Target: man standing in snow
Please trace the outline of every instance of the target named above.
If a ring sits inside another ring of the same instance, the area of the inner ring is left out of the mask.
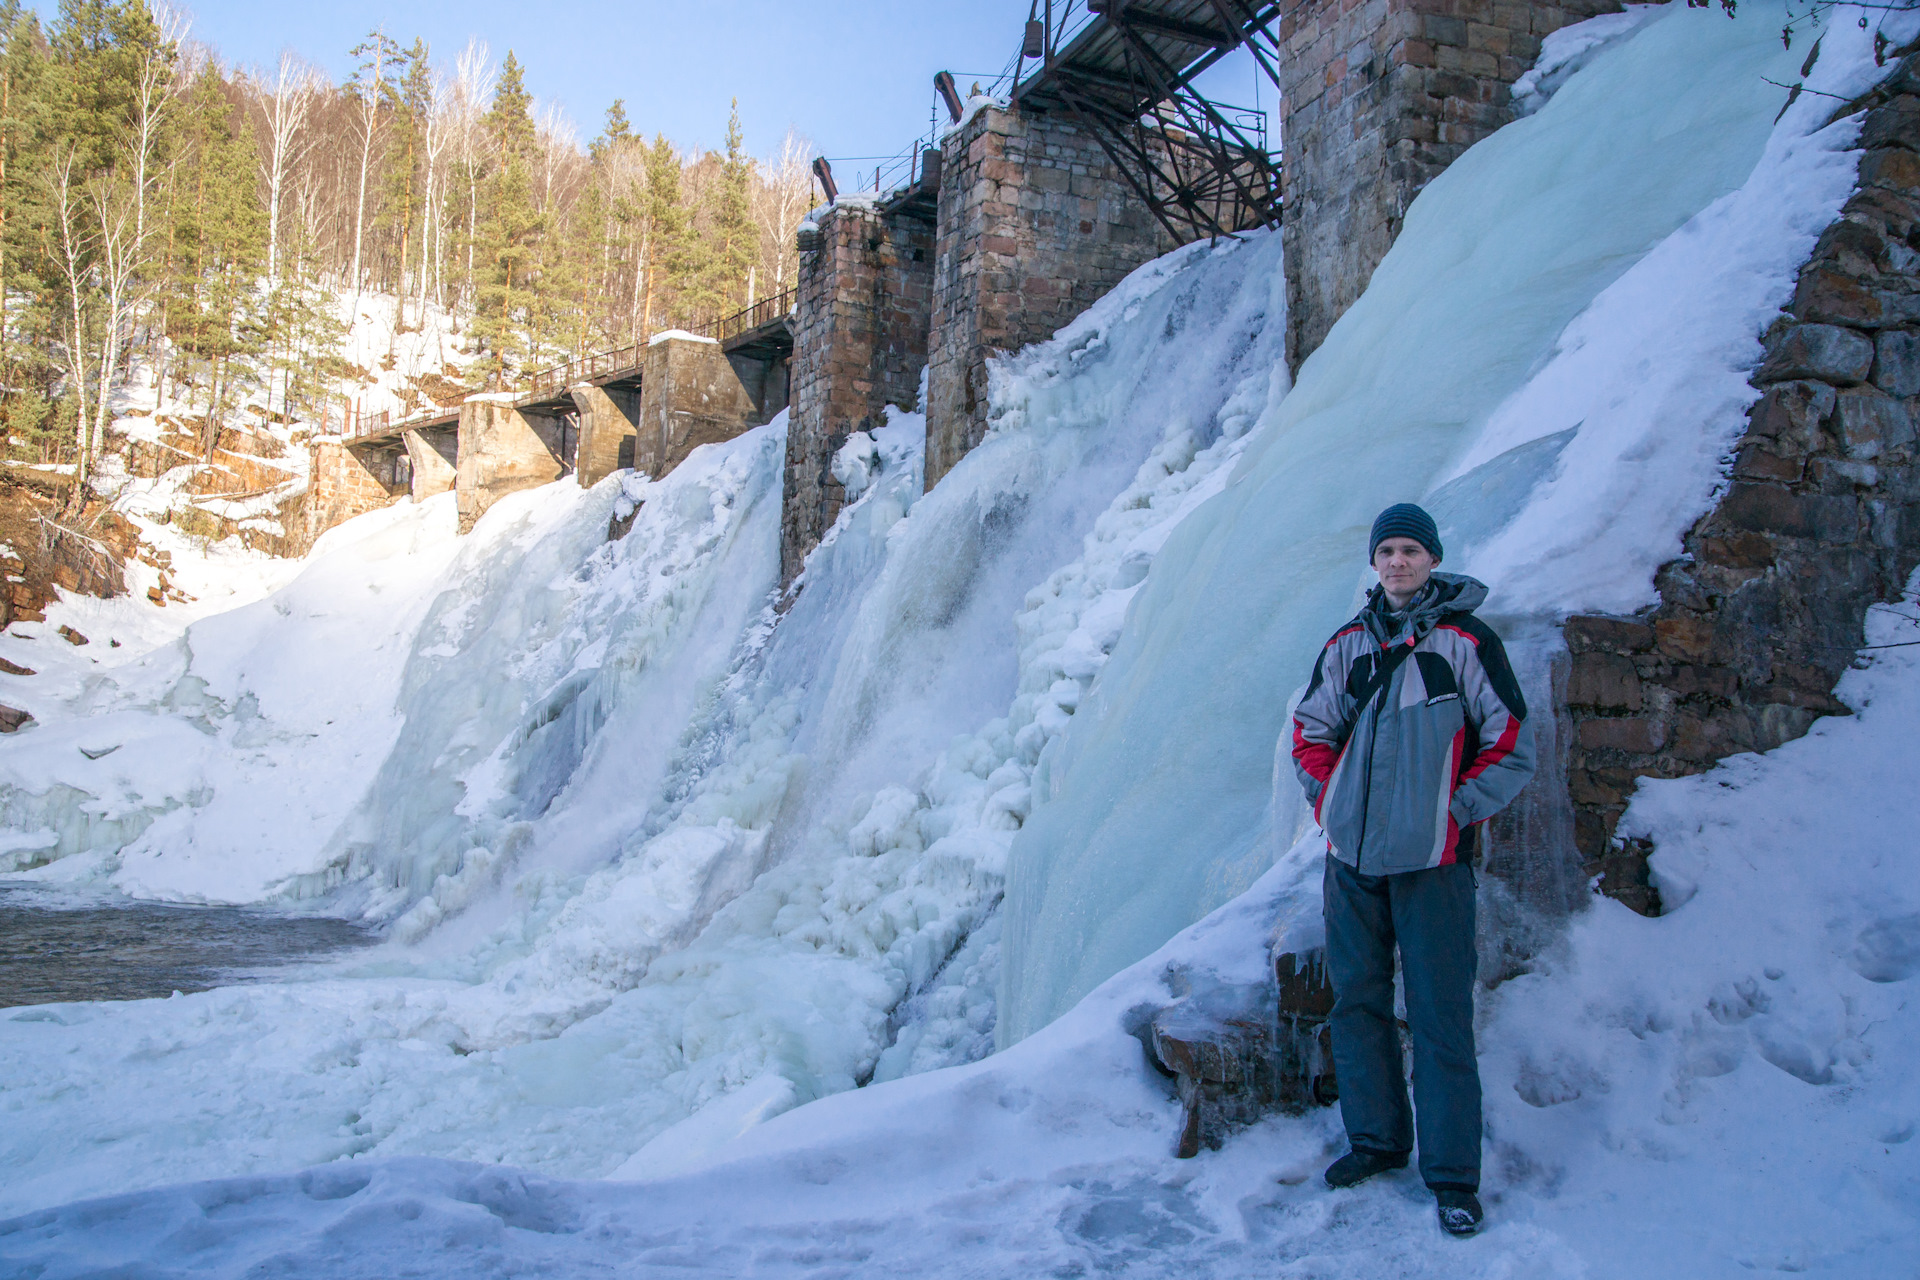
[[[1499,638],[1472,614],[1488,590],[1473,578],[1433,572],[1444,552],[1433,517],[1415,504],[1398,504],[1382,512],[1371,529],[1370,558],[1380,580],[1359,614],[1327,642],[1294,717],[1292,749],[1299,777],[1329,842],[1323,890],[1329,972],[1336,999],[1330,1022],[1342,1113],[1351,1149],[1324,1172],[1330,1186],[1345,1187],[1407,1164],[1417,1130],[1420,1173],[1436,1197],[1441,1226],[1452,1235],[1470,1235],[1480,1227],[1481,1094],[1473,1032],[1476,828],[1513,800],[1533,772],[1534,756],[1524,703]],[[1409,1108],[1396,1020],[1394,978],[1397,943],[1413,1050],[1413,1109]]]

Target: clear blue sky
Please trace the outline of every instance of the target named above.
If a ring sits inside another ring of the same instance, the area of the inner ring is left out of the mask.
[[[622,97],[635,130],[664,133],[682,147],[716,148],[722,145],[731,98],[737,97],[749,151],[768,155],[791,125],[812,139],[821,152],[834,158],[893,155],[927,132],[935,72],[953,70],[962,90],[1002,68],[1017,46],[1028,9],[1026,0],[529,0],[188,0],[193,38],[214,47],[226,62],[267,68],[289,47],[342,82],[353,70],[348,50],[379,24],[403,45],[424,37],[436,61],[450,64],[472,35],[487,40],[497,61],[511,48],[525,68],[528,88],[541,102],[558,101],[579,128],[582,145],[600,132],[609,103]],[[1252,64],[1243,51],[1204,76],[1200,87],[1222,101],[1252,105]],[[51,18],[59,0],[34,0],[37,10]],[[1275,106],[1271,85],[1261,85],[1262,107]],[[837,167],[845,183],[858,163]]]
[[[377,0],[188,0],[193,37],[216,48],[228,63],[267,66],[288,46],[326,70],[337,83],[353,70],[347,51],[378,24],[406,46],[418,35],[449,65],[471,35],[487,40],[498,60],[511,48],[525,67],[528,87],[542,101],[558,101],[578,126],[583,144],[599,132],[610,101],[623,97],[635,129],[663,133],[682,146],[713,148],[722,145],[730,100],[737,95],[748,147],[755,155],[771,152],[790,124],[811,137],[828,156],[891,154],[925,133],[935,71],[997,72],[1015,50],[1027,12],[1027,0],[653,0],[465,0],[461,3]],[[57,0],[36,0],[44,16],[57,11]]]

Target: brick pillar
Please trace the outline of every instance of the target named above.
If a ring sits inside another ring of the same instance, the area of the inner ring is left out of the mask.
[[[328,529],[364,513],[389,505],[398,497],[404,487],[394,483],[393,455],[379,451],[355,450],[336,437],[323,437],[310,444],[309,490],[305,506],[305,546]]]
[[[885,214],[865,202],[845,199],[819,219],[819,247],[801,254],[796,311],[782,529],[782,576],[789,582],[837,515],[842,495],[829,473],[831,459],[851,433],[884,425],[884,406],[915,407],[927,358],[935,234],[925,218],[908,212]]]
[[[578,481],[582,487],[591,487],[612,472],[635,464],[635,438],[641,411],[641,396],[638,390],[621,387],[601,387],[584,384],[569,389],[579,412],[579,437],[575,464]]]
[[[409,431],[403,434],[411,466],[411,497],[417,502],[453,489],[456,483],[458,443],[457,431],[442,428],[423,431]]]
[[[1569,0],[1556,4],[1482,0],[1310,0],[1286,14],[1281,26],[1284,119],[1283,224],[1287,238],[1288,364],[1294,372],[1362,291],[1399,232],[1406,210],[1416,195],[1466,149],[1514,118],[1509,87],[1537,58],[1541,39],[1562,26],[1621,8],[1617,0]]]
[[[468,532],[489,507],[507,494],[553,481],[564,475],[562,421],[558,415],[524,412],[513,405],[511,396],[494,393],[469,397],[460,407],[456,483],[460,533]]]
[[[986,359],[996,350],[1012,350],[1048,338],[1140,265],[1176,247],[1145,204],[1134,195],[1095,140],[1063,117],[987,109],[948,139],[941,179],[929,362],[926,484],[929,488],[984,436],[986,428]]]
[[[732,439],[759,422],[755,404],[717,341],[686,335],[662,336],[650,343],[644,358],[634,464],[657,478],[671,471],[698,445]]]

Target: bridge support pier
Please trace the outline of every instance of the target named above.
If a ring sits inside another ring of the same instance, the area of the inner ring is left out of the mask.
[[[759,425],[769,421],[790,407],[792,343],[783,322],[775,335],[767,335],[764,330],[741,339],[731,339],[723,343],[725,357],[753,408],[750,425]]]
[[[411,495],[415,503],[455,488],[458,457],[458,430],[428,429],[404,432],[405,449],[411,463]]]
[[[583,383],[569,389],[579,412],[579,437],[576,459],[576,475],[581,487],[591,487],[616,470],[636,466],[636,434],[642,411],[642,395],[638,391],[618,386],[598,386]]]
[[[461,533],[469,532],[484,512],[508,494],[554,481],[565,474],[569,430],[565,415],[515,408],[512,393],[484,393],[464,400],[460,411],[455,485]]]
[[[309,488],[304,508],[303,546],[309,546],[322,533],[334,525],[388,505],[406,492],[408,476],[398,460],[406,454],[390,447],[355,447],[337,438],[322,437],[310,446]]]
[[[1142,264],[1175,248],[1175,242],[1121,175],[1094,137],[1061,115],[988,108],[946,141],[939,197],[938,236],[928,360],[926,487],[930,488],[984,437],[987,427],[986,360],[996,351],[1010,351],[1050,337]]]
[[[795,316],[792,399],[788,430],[782,536],[782,577],[790,582],[837,515],[844,495],[830,474],[831,459],[852,433],[883,426],[887,404],[911,411],[917,405],[927,354],[933,295],[934,226],[924,214],[905,210],[888,215],[868,203],[843,201],[817,219],[819,247],[801,255]]]
[[[760,416],[758,407],[716,340],[671,332],[655,338],[647,349],[642,372],[638,427],[632,465],[656,478],[665,475],[700,445],[728,440],[769,419]]]
[[[1552,3],[1483,4],[1451,0],[1380,0],[1360,6],[1348,0],[1308,0],[1281,19],[1285,151],[1282,183],[1288,305],[1287,360],[1294,373],[1365,287],[1399,231],[1408,206],[1424,187],[1472,145],[1515,118],[1510,89],[1538,56],[1541,39],[1561,27],[1622,8],[1616,0],[1556,0]]]

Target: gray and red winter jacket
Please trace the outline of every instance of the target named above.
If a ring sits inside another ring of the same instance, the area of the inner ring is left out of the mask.
[[[1454,863],[1462,854],[1462,833],[1496,814],[1516,797],[1534,770],[1535,755],[1525,704],[1499,638],[1471,613],[1486,598],[1487,587],[1470,577],[1436,573],[1405,614],[1389,614],[1377,586],[1360,614],[1327,642],[1294,716],[1292,750],[1297,772],[1334,855],[1364,875],[1396,874]]]

